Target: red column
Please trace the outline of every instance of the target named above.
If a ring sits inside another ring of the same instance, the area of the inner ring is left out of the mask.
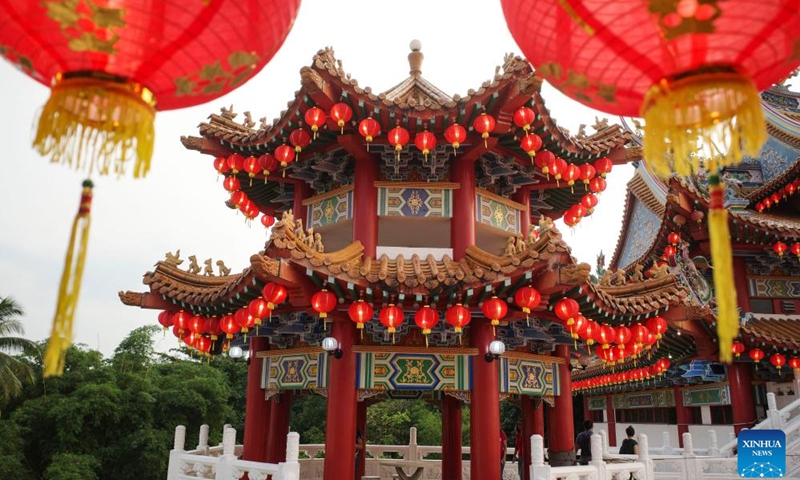
[[[308,228],[307,207],[302,204],[303,201],[310,197],[310,187],[304,182],[300,181],[294,184],[293,213],[295,219],[302,219],[304,228]]]
[[[365,475],[366,443],[367,431],[367,400],[363,401],[357,402],[356,420],[357,426],[357,430],[362,434],[363,442],[359,456],[360,459],[359,464],[359,468],[356,474],[356,478],[359,479]]]
[[[451,220],[451,242],[454,260],[459,260],[464,257],[466,248],[476,243],[475,226],[475,160],[466,158],[456,158],[453,163],[451,171],[451,180],[459,184],[459,188],[453,191],[453,216]]]
[[[271,405],[271,420],[268,434],[267,463],[277,463],[286,461],[286,453],[287,435],[289,432],[289,425],[291,409],[292,392],[286,391],[272,397],[270,401]]]
[[[752,383],[752,374],[750,365],[745,363],[733,363],[728,366],[727,370],[731,399],[731,406],[733,411],[734,431],[737,436],[740,430],[744,428],[752,428],[755,424],[756,419],[754,397]]]
[[[462,480],[462,413],[460,401],[457,399],[448,395],[444,395],[441,400],[442,418],[442,478],[449,480]]]
[[[356,358],[352,350],[356,332],[355,324],[348,319],[337,317],[332,321],[331,336],[337,339],[343,354],[339,360],[329,355],[329,369],[328,402],[326,432],[326,449],[323,480],[348,480],[354,477],[355,455],[357,394],[356,383]]]
[[[472,357],[472,370],[473,376],[471,394],[470,416],[471,478],[488,480],[500,478],[500,435],[498,362],[486,362],[483,355],[488,352],[489,343],[494,339],[492,327],[489,321],[481,318],[473,321],[470,328],[471,345],[478,349],[478,355]]]
[[[684,406],[683,401],[682,389],[678,386],[675,386],[673,390],[674,391],[678,437],[678,446],[683,449],[683,433],[689,433],[689,425],[692,420],[691,412],[689,407]]]
[[[556,345],[554,355],[565,359],[565,363],[559,365],[560,387],[560,395],[554,397],[554,408],[550,411],[554,414],[550,417],[549,447],[548,447],[550,466],[574,465],[575,460],[574,447],[574,429],[571,378],[569,369],[570,351],[568,345]]]
[[[545,432],[544,413],[544,403],[542,399],[538,399],[534,408],[533,413],[532,426],[532,430],[531,435],[536,434],[540,435],[544,437]]]
[[[373,184],[378,178],[378,163],[371,157],[365,158],[356,158],[356,163],[354,183],[353,204],[354,211],[353,218],[353,239],[361,242],[364,247],[364,256],[376,258],[376,251],[378,240],[378,211],[377,206],[378,200],[377,189]]]
[[[589,408],[588,396],[584,394],[581,395],[582,400],[583,410],[583,414],[584,420],[587,420],[592,418],[591,410]]]
[[[540,400],[538,408],[535,405],[534,398],[522,394],[521,399],[522,425],[522,430],[523,438],[519,440],[525,443],[522,448],[523,456],[521,460],[525,467],[523,473],[523,478],[520,480],[530,480],[530,466],[531,462],[530,441],[531,436],[536,433],[536,410],[543,412]],[[538,425],[543,429],[541,420]]]
[[[734,256],[733,258],[734,280],[737,296],[738,304],[742,311],[747,312],[751,311],[749,292],[747,282],[746,269],[744,257]]]
[[[269,350],[268,338],[252,336],[250,340],[250,357],[248,369],[243,441],[243,448],[242,459],[260,462],[265,462],[267,454],[267,434],[270,417],[269,405],[265,398],[265,393],[261,386],[261,379],[263,359],[257,357],[257,352]]]
[[[521,213],[520,228],[520,232],[526,240],[530,224],[530,187],[522,186],[517,191],[512,198],[515,201],[525,206],[525,208]]]
[[[617,445],[616,430],[616,426],[615,411],[613,405],[613,396],[610,394],[606,394],[606,413],[607,419],[608,437],[609,445],[615,446]]]

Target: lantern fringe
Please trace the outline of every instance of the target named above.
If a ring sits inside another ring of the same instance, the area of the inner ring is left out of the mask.
[[[125,174],[126,163],[133,161],[133,178],[145,177],[149,169],[154,145],[154,127],[155,103],[150,91],[136,83],[86,76],[64,79],[58,76],[51,91],[51,95],[40,114],[33,146],[41,155],[50,157],[51,162],[65,163],[76,169],[84,169],[89,173],[96,172],[101,175],[113,173],[120,177]]]
[[[641,114],[645,120],[644,157],[658,175],[667,176],[673,171],[682,176],[690,175],[699,170],[701,166],[702,156],[697,154],[702,148],[715,162],[718,168],[739,163],[744,155],[756,157],[766,139],[766,132],[759,93],[754,84],[749,78],[727,71],[707,73],[700,73],[672,81],[664,80],[655,85],[647,92]]]
[[[91,219],[92,183],[89,179],[83,182],[82,192],[78,212],[74,220],[60,284],[56,310],[53,321],[52,330],[43,361],[44,365],[43,377],[60,376],[64,370],[66,351],[71,345],[75,311],[78,301],[86,256]]]
[[[718,174],[709,176],[710,196],[711,194],[708,223],[715,295],[717,306],[717,332],[719,343],[719,351],[720,361],[726,363],[732,363],[732,345],[734,338],[738,335],[739,317],[737,306],[737,297],[734,282],[734,276],[727,211],[724,207],[724,188]]]

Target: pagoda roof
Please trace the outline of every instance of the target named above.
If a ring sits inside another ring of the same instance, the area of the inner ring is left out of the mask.
[[[746,339],[751,340],[750,345],[757,346],[763,341],[771,345],[785,348],[796,349],[800,348],[800,315],[760,314],[754,313],[740,328],[742,336]]]

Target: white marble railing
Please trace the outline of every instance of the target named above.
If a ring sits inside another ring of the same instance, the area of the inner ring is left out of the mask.
[[[639,435],[639,456],[627,455],[603,455],[603,441],[601,435],[595,433],[591,438],[591,444],[592,460],[587,465],[552,467],[545,463],[545,453],[543,436],[534,434],[531,438],[531,480],[593,480],[597,479],[626,480],[632,478],[636,480],[650,480],[654,478],[652,461],[649,457],[647,436],[643,434]]]
[[[292,432],[288,434],[287,443],[286,462],[274,464],[237,460],[235,440],[236,430],[226,426],[223,432],[223,441],[221,447],[208,447],[208,425],[203,425],[200,431],[200,440],[196,449],[190,452],[185,451],[185,426],[176,427],[173,448],[170,452],[167,480],[192,480],[203,479],[226,480],[240,480],[246,473],[250,480],[264,480],[271,475],[274,480],[300,480],[300,466],[298,462],[299,446],[299,434]]]

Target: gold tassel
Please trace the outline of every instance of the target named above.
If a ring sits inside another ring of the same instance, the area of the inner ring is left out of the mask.
[[[716,302],[717,302],[717,330],[720,361],[727,363],[732,363],[732,347],[733,339],[738,335],[739,321],[739,316],[737,308],[737,297],[734,282],[734,277],[727,211],[724,207],[724,187],[717,172],[709,176],[710,199],[708,225]]]
[[[91,216],[90,218],[93,183],[89,180],[84,180],[78,212],[74,220],[60,285],[56,311],[54,317],[51,335],[44,358],[44,377],[59,376],[63,373],[66,352],[71,344],[75,310],[77,306],[86,256]]]
[[[140,84],[99,72],[79,74],[59,74],[55,77],[50,97],[40,113],[37,130],[33,145],[40,154],[50,157],[51,162],[65,163],[75,168],[106,175],[111,172],[122,177],[127,162],[134,161],[133,174],[135,178],[144,177],[149,170],[154,144],[154,132],[155,100],[152,93]]]
[[[699,170],[702,157],[714,159],[718,168],[739,163],[744,155],[756,157],[766,139],[766,133],[759,93],[750,79],[729,70],[701,72],[675,80],[664,79],[649,90],[643,103],[641,113],[645,121],[644,157],[658,175],[667,176],[673,171],[682,176],[688,176]],[[697,155],[701,148],[705,149],[704,155]]]

